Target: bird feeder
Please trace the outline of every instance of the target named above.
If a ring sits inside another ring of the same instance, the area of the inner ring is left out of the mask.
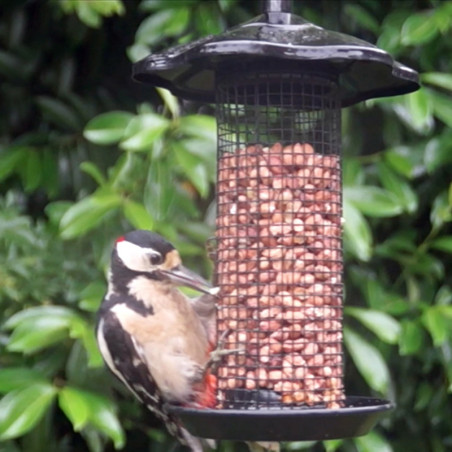
[[[211,36],[148,57],[134,65],[133,76],[135,80],[166,88],[182,98],[215,104],[218,132],[217,216],[215,264],[215,280],[219,288],[217,333],[231,352],[217,370],[217,409],[200,410],[175,407],[175,411],[193,434],[207,438],[261,441],[321,440],[366,434],[392,405],[384,400],[344,395],[342,322],[343,284],[341,166],[341,108],[371,98],[403,94],[419,89],[417,72],[396,62],[383,50],[356,38],[321,28],[291,13],[291,1],[265,1],[263,14],[218,36]]]

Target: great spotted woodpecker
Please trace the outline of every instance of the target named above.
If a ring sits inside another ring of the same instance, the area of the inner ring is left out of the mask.
[[[96,330],[96,336],[101,353],[107,365],[134,395],[165,423],[170,433],[194,452],[202,452],[203,446],[200,439],[192,436],[175,416],[168,411],[168,404],[180,404],[191,407],[214,407],[216,379],[209,371],[210,354],[215,347],[215,289],[211,289],[208,283],[196,274],[183,267],[179,253],[170,243],[158,235],[145,230],[137,230],[127,234],[117,240],[112,254],[107,293],[100,308]],[[205,294],[195,298],[187,298],[176,286],[187,286],[195,289]]]

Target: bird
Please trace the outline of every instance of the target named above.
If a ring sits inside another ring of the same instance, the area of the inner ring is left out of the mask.
[[[216,379],[211,370],[212,357],[216,346],[216,295],[219,288],[214,288],[200,276],[184,267],[179,253],[171,243],[156,233],[145,230],[134,230],[116,239],[112,252],[107,291],[101,304],[96,325],[96,337],[99,349],[107,366],[120,381],[151,411],[164,422],[169,432],[193,452],[203,452],[205,446],[214,447],[212,440],[202,440],[189,433],[177,416],[170,412],[169,405],[174,404],[193,408],[213,408],[215,404]],[[189,298],[179,290],[179,286],[191,287],[202,294],[197,297]]]

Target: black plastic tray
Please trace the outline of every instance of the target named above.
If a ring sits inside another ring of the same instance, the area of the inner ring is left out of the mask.
[[[171,406],[170,410],[180,418],[188,430],[196,436],[206,438],[245,441],[300,441],[323,440],[354,437],[364,435],[369,432],[386,413],[394,408],[393,404],[388,401],[376,398],[354,396],[350,396],[346,398],[344,408],[335,409],[319,408],[275,408],[254,410],[234,409],[191,409],[178,406]]]

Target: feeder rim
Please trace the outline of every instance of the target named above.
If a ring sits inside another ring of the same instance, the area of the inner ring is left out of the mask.
[[[306,441],[345,438],[364,435],[368,433],[383,416],[395,408],[395,404],[386,400],[372,397],[360,396],[347,396],[345,400],[345,406],[337,409],[306,407],[251,409],[197,409],[171,405],[167,408],[179,417],[188,431],[196,436],[207,438],[243,441]]]

